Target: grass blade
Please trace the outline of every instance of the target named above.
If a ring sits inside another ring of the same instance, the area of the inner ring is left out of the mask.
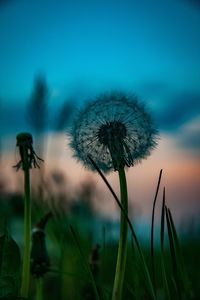
[[[162,174],[162,170],[161,168],[159,175],[156,191],[153,203],[152,215],[151,232],[151,258],[152,268],[153,280],[154,288],[156,287],[156,283],[155,268],[154,250],[154,227],[155,211],[155,207],[157,198],[160,185]]]
[[[165,222],[165,187],[163,190],[162,213],[161,211],[161,228],[160,232],[161,250],[161,268],[163,283],[164,288],[165,292],[166,298],[168,300],[172,299],[170,297],[169,285],[168,284],[166,271],[164,259],[164,240]]]
[[[165,206],[165,210],[167,225],[169,242],[171,258],[172,262],[172,267],[174,276],[175,286],[177,291],[177,295],[178,299],[182,300],[182,296],[181,285],[179,276],[178,271],[178,265],[176,253],[174,240],[172,228],[170,221],[169,212],[167,206]]]
[[[161,247],[161,251],[163,254],[164,248],[164,237],[165,221],[165,188],[164,186],[163,193],[162,209],[161,218],[161,229],[160,233]]]
[[[188,300],[189,299],[192,297],[192,293],[188,276],[186,270],[183,256],[178,236],[176,230],[171,213],[170,209],[168,209],[168,212],[171,226],[174,240],[176,255],[178,258],[178,264],[179,274],[181,278],[181,281],[183,289]]]

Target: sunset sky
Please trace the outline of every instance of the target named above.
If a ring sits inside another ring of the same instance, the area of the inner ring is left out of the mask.
[[[158,0],[145,0],[141,1],[127,0],[85,0],[62,1],[50,0],[0,0],[0,116],[1,174],[9,174],[10,161],[15,162],[15,137],[18,132],[31,130],[26,117],[27,104],[33,89],[34,77],[41,73],[45,76],[49,91],[48,105],[49,117],[46,131],[48,135],[46,165],[55,166],[67,171],[74,185],[91,174],[73,160],[72,155],[67,146],[66,129],[59,132],[55,130],[56,115],[65,99],[73,99],[77,105],[82,105],[84,101],[108,90],[122,90],[136,94],[142,101],[146,102],[153,115],[160,134],[159,145],[148,160],[128,171],[128,180],[131,197],[142,209],[146,215],[150,210],[160,168],[164,169],[162,186],[166,186],[169,204],[177,217],[197,215],[200,210],[200,162],[200,6],[199,1],[175,0],[164,1]],[[115,187],[117,185],[117,178],[116,174],[108,176]],[[102,208],[99,202],[99,210],[109,211],[109,205]],[[103,188],[96,174],[93,180]]]

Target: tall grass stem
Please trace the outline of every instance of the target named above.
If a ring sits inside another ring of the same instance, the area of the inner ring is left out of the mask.
[[[154,250],[154,224],[155,214],[155,210],[156,202],[160,185],[162,174],[162,169],[161,169],[159,174],[159,178],[158,181],[155,195],[153,203],[152,215],[151,230],[151,257],[152,269],[152,273],[154,288],[156,288],[156,282],[155,267]]]
[[[171,299],[169,286],[167,276],[165,261],[164,252],[164,243],[165,225],[165,188],[164,186],[163,193],[162,207],[161,218],[161,223],[160,234],[161,252],[161,265],[162,277],[164,289],[165,290],[166,300],[170,300]]]

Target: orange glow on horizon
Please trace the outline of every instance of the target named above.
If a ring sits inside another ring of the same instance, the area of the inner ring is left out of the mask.
[[[200,191],[200,186],[199,182],[200,174],[200,169],[199,158],[191,155],[189,152],[184,151],[176,146],[175,141],[169,136],[163,136],[157,148],[147,160],[143,160],[142,163],[135,166],[127,170],[127,178],[129,194],[129,200],[134,211],[138,211],[143,215],[150,215],[160,169],[163,169],[163,175],[161,183],[161,188],[159,196],[159,202],[162,198],[162,190],[165,185],[166,188],[166,196],[167,203],[172,209],[177,217],[188,213],[195,214],[200,208],[200,203],[199,199]],[[95,203],[96,209],[107,215],[118,214],[118,209],[112,197],[104,184],[97,174],[87,170],[81,164],[76,162],[71,151],[67,145],[67,137],[63,134],[50,134],[45,141],[44,157],[45,161],[44,166],[47,175],[49,171],[56,170],[60,170],[66,175],[66,179],[72,190],[76,191],[81,182],[92,180],[97,187],[98,192],[96,196]],[[14,146],[3,153],[1,161],[1,174],[5,179],[5,181],[9,180],[10,182],[7,188],[13,191],[17,189],[17,185],[22,184],[22,178],[11,168],[15,163],[15,138],[8,138],[7,145]],[[119,192],[117,172],[114,172],[106,176],[117,193]],[[40,170],[33,170],[34,174]]]

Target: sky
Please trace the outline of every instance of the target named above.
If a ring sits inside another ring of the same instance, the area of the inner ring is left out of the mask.
[[[20,131],[26,130],[29,126],[25,117],[28,102],[33,89],[34,79],[40,73],[44,74],[49,90],[48,106],[50,113],[48,128],[48,133],[51,137],[49,143],[56,138],[57,143],[61,143],[66,151],[66,138],[63,132],[55,132],[53,122],[60,107],[65,99],[74,99],[78,105],[82,105],[86,99],[96,97],[99,93],[111,90],[121,90],[136,94],[151,110],[160,134],[160,145],[151,158],[137,168],[139,174],[143,169],[144,182],[157,177],[159,169],[164,167],[167,171],[166,182],[171,190],[171,198],[176,194],[175,210],[184,213],[190,208],[192,214],[200,207],[198,186],[199,184],[200,116],[200,2],[183,0],[145,0],[141,1],[127,0],[103,0],[99,1],[85,0],[62,1],[52,0],[0,0],[0,124],[1,146],[4,151],[12,156],[13,137]],[[66,158],[62,151],[51,154],[51,149],[47,152],[55,159],[59,158],[61,168]],[[128,176],[132,178],[134,172],[130,171]]]

